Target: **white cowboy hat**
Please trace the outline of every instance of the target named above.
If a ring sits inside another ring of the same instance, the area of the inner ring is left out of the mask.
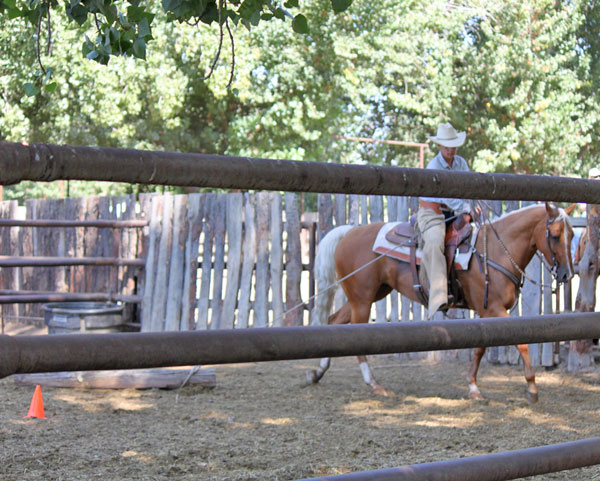
[[[437,135],[435,136],[428,136],[429,139],[439,145],[452,148],[453,147],[459,147],[463,145],[465,141],[466,137],[466,132],[457,132],[453,126],[449,123],[443,123],[438,126]]]
[[[596,178],[600,177],[600,169],[599,169],[595,167],[590,169],[588,177],[591,178]]]

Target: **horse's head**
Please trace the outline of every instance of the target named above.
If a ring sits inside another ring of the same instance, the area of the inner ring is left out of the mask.
[[[579,275],[579,286],[577,292],[575,310],[582,312],[590,312],[594,311],[596,300],[596,279],[599,273],[599,262],[598,255],[594,256],[593,249],[587,248],[585,241],[582,241],[583,247],[583,252],[576,267]]]
[[[546,202],[546,246],[538,246],[538,247],[552,267],[553,273],[558,282],[562,283],[566,282],[572,278],[574,274],[570,245],[574,234],[569,218],[572,208],[566,209],[561,209],[550,203]]]
[[[590,231],[598,228],[597,222],[592,221],[600,216],[600,206],[596,205],[588,205],[587,209],[588,226],[580,237],[576,252],[575,267],[576,272],[579,276],[579,285],[576,298],[576,310],[582,312],[590,312],[594,311],[596,303],[596,280],[600,272],[600,250],[597,249],[600,244],[600,235],[593,235]],[[597,242],[595,249],[592,242]]]

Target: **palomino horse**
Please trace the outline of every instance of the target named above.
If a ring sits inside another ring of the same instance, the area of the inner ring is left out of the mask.
[[[394,289],[414,301],[421,302],[413,289],[413,279],[409,265],[386,256],[376,259],[378,255],[372,251],[372,245],[383,222],[360,226],[340,226],[328,233],[320,243],[315,264],[315,273],[320,290],[329,285],[337,278],[344,279],[341,283],[348,300],[340,309],[328,318],[328,324],[368,323],[372,303],[383,298]],[[486,229],[488,259],[500,265],[518,279],[538,249],[552,267],[558,282],[566,282],[574,275],[573,266],[569,247],[573,236],[573,231],[566,211],[546,202],[546,205],[532,205],[507,214],[480,229],[480,233]],[[482,317],[507,317],[507,311],[516,303],[519,287],[507,275],[489,265],[489,288],[487,304],[484,303],[484,275],[478,261],[471,259],[469,270],[458,272],[458,278],[463,288],[468,306]],[[535,375],[530,362],[528,344],[518,345],[523,360],[525,377],[527,384],[526,398],[531,402],[537,402],[538,396]],[[328,289],[326,293],[318,296],[313,314],[313,323],[323,323],[331,309],[335,289]],[[475,381],[485,347],[475,349],[468,377],[470,398],[483,399]],[[388,395],[387,391],[376,381],[369,367],[365,356],[357,356],[364,381],[372,387],[374,393]],[[318,369],[307,373],[307,383],[317,383],[329,367],[331,359],[323,358]],[[484,236],[479,234],[475,246],[478,252],[484,252]],[[355,274],[347,276],[357,270]]]

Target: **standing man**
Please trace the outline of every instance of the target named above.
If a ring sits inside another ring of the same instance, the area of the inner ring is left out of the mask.
[[[445,216],[467,214],[471,212],[470,202],[461,199],[445,198],[421,197],[417,217],[417,226],[421,236],[422,257],[421,258],[422,282],[429,285],[428,318],[431,318],[437,310],[447,305],[448,301],[447,270],[444,252],[445,229]],[[466,137],[466,132],[456,132],[455,128],[449,123],[441,123],[438,128],[436,136],[427,137],[438,145],[439,152],[428,164],[426,169],[431,169],[451,171],[466,171],[470,170],[465,160],[456,154],[457,148],[464,144]]]

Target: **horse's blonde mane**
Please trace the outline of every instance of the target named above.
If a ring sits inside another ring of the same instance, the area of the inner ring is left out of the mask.
[[[491,222],[494,223],[501,221],[506,218],[516,214],[521,213],[527,210],[540,207],[546,207],[542,204],[531,204],[533,205],[526,206],[514,211],[506,212],[496,219]],[[570,217],[567,214],[563,208],[558,208],[559,214],[556,220],[561,220],[566,222],[570,227],[571,225]]]

